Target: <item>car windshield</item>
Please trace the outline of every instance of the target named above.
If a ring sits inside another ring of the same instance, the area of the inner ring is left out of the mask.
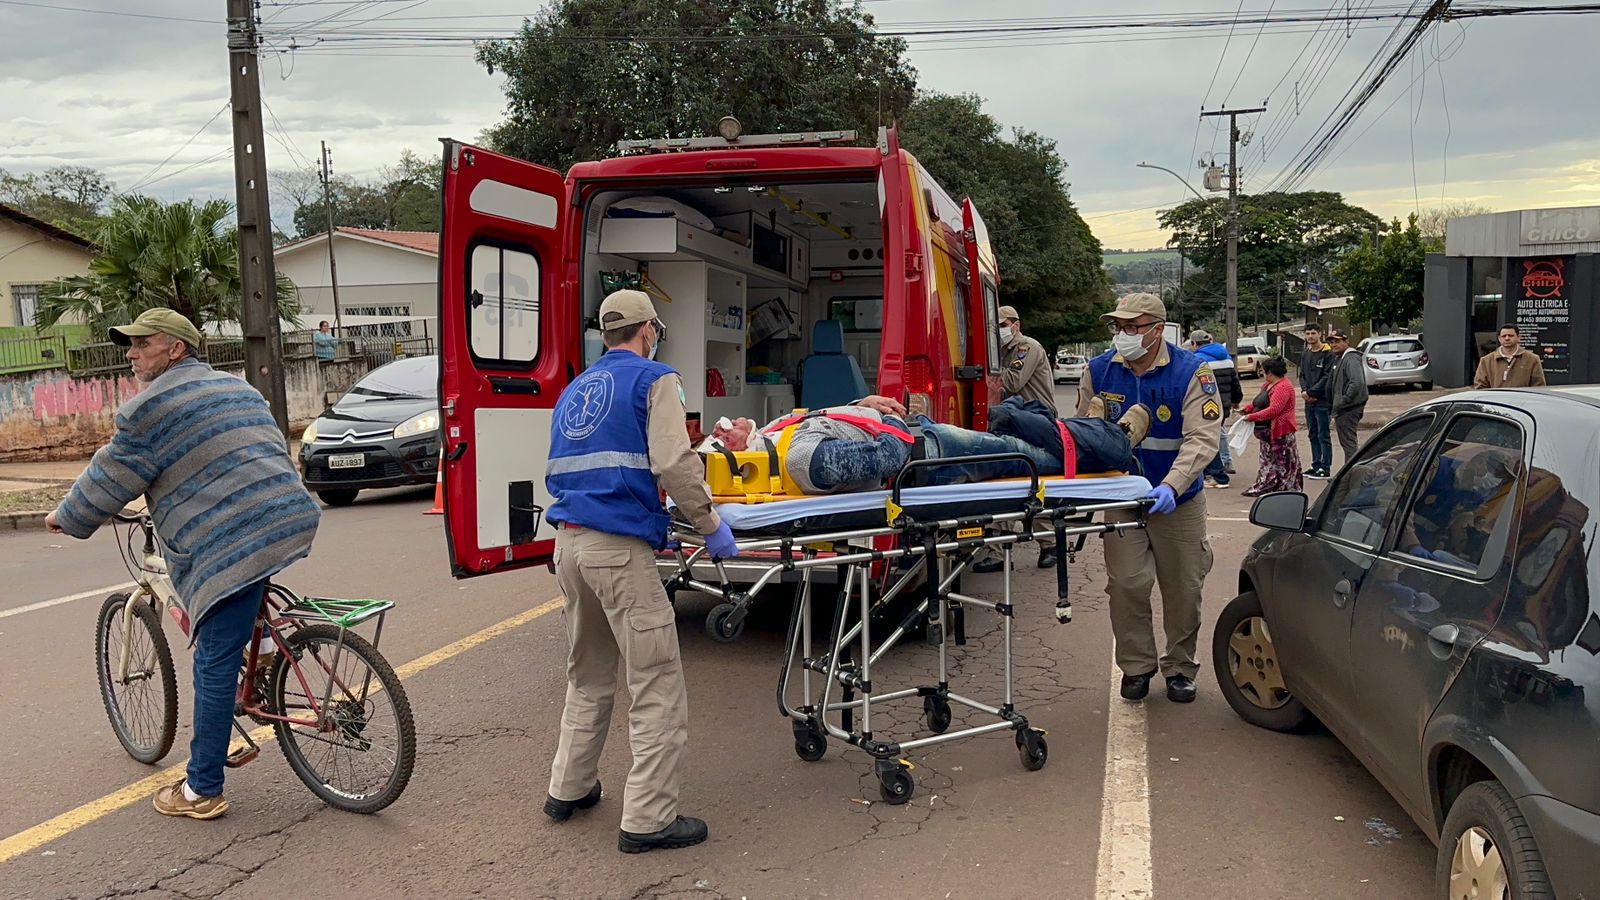
[[[1387,340],[1374,343],[1367,352],[1379,354],[1415,353],[1423,350],[1421,343],[1415,340]]]
[[[437,393],[438,361],[434,355],[400,360],[387,364],[372,372],[362,379],[350,390],[349,394],[394,399],[427,399]]]

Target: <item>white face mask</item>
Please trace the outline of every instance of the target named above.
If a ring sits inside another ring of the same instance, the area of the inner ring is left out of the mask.
[[[1142,335],[1119,332],[1113,337],[1113,345],[1116,350],[1126,361],[1137,361],[1146,355],[1147,351],[1143,344],[1143,339]]]
[[[656,360],[661,343],[663,342],[665,333],[663,329],[652,326],[655,333],[655,338],[650,347],[647,358],[651,360]]]
[[[1009,326],[1002,325],[999,329],[999,337],[1002,344],[1009,344],[1012,340],[1014,336],[1014,330]]]

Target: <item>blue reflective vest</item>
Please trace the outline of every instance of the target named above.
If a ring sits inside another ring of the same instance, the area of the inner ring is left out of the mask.
[[[670,367],[624,350],[610,350],[562,392],[553,413],[546,486],[555,502],[545,515],[551,523],[566,523],[611,534],[639,538],[659,549],[665,544],[669,520],[648,458],[648,395],[656,380],[675,371]]]
[[[1088,363],[1092,387],[1106,404],[1108,418],[1116,422],[1133,404],[1144,404],[1150,413],[1150,431],[1145,439],[1135,450],[1147,479],[1155,486],[1167,477],[1182,445],[1184,400],[1197,371],[1206,362],[1193,353],[1168,343],[1169,363],[1138,377],[1125,363],[1114,361],[1115,351],[1108,351]],[[1204,485],[1202,479],[1197,478],[1177,497],[1180,504],[1198,494]]]

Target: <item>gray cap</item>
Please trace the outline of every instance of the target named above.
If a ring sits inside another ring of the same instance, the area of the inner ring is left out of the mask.
[[[1189,338],[1190,342],[1199,345],[1209,344],[1212,340],[1212,335],[1208,332],[1202,329],[1196,329],[1190,333]]]

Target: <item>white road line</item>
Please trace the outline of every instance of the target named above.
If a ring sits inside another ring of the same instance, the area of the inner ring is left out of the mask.
[[[93,597],[104,597],[112,593],[130,589],[136,586],[136,582],[128,582],[95,589],[79,593],[43,601],[7,610],[0,610],[0,619]]]
[[[1149,803],[1146,712],[1144,703],[1129,703],[1120,697],[1121,671],[1113,664],[1109,696],[1108,728],[1095,900],[1150,900],[1153,896],[1150,807]]]
[[[1237,522],[1242,522],[1247,523],[1250,521],[1248,517],[1235,517],[1207,516],[1208,521]]]

